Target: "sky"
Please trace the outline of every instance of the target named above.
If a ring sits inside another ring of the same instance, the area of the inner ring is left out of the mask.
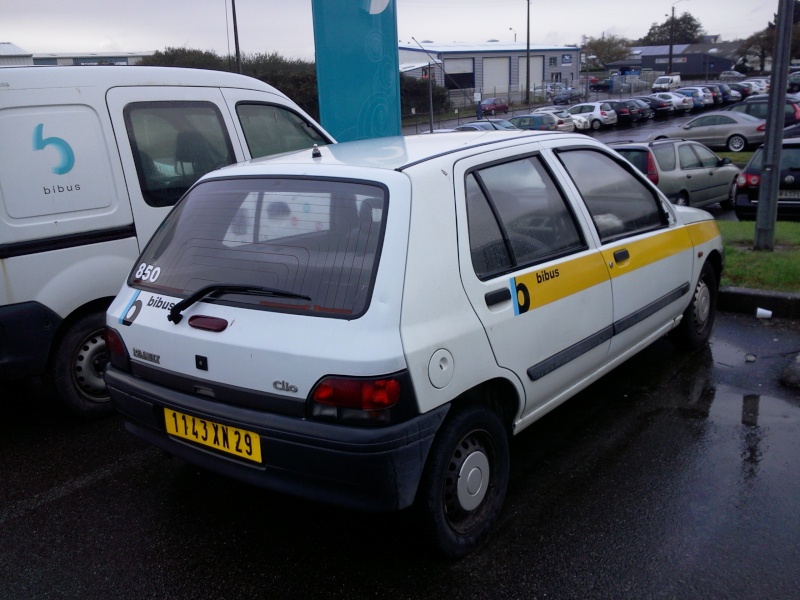
[[[0,42],[9,42],[31,53],[135,52],[163,50],[168,46],[214,51],[221,55],[233,54],[235,50],[230,0],[0,0]],[[530,45],[580,45],[583,36],[596,38],[611,34],[631,39],[643,37],[653,23],[664,23],[674,6],[676,18],[687,11],[698,20],[707,33],[721,35],[724,42],[744,38],[765,28],[778,10],[779,0],[530,0]],[[526,0],[396,0],[399,39],[400,43],[428,40],[438,43],[481,43],[491,39],[505,42],[525,42],[527,29]],[[235,0],[240,51],[244,54],[276,52],[288,59],[315,60],[311,0]]]

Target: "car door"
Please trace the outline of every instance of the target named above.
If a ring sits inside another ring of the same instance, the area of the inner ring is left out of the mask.
[[[713,170],[706,168],[698,155],[694,150],[694,146],[701,147],[691,143],[682,143],[677,146],[679,166],[682,176],[682,186],[689,195],[690,204],[694,205],[703,203],[714,195]]]
[[[704,189],[702,194],[702,198],[709,203],[727,198],[732,184],[732,177],[730,177],[730,171],[720,165],[720,158],[713,152],[704,146],[699,144],[691,144],[692,149],[697,156],[701,164],[700,170],[703,174]]]
[[[613,306],[613,334],[609,351],[611,360],[631,355],[638,348],[667,332],[686,307],[693,265],[693,246],[685,228],[679,226],[668,204],[636,171],[634,167],[599,149],[581,148],[558,151],[558,156],[583,200],[594,224],[594,231],[612,282]]]
[[[539,152],[521,156],[518,149],[480,155],[457,163],[455,170],[461,280],[470,301],[484,328],[498,365],[514,373],[525,390],[526,401],[521,420],[531,420],[555,402],[568,397],[569,391],[604,365],[611,335],[612,301],[610,279],[602,254],[586,238],[584,217],[570,203]]]
[[[717,146],[724,145],[725,137],[722,127],[717,127],[720,117],[713,115],[706,115],[697,118],[691,121],[682,128],[687,132],[685,136],[691,139],[710,146]]]

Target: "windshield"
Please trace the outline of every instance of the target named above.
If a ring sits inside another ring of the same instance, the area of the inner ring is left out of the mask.
[[[379,254],[387,202],[385,189],[376,185],[347,182],[277,178],[243,178],[203,182],[193,188],[168,217],[150,242],[130,275],[128,283],[133,287],[170,296],[186,298],[207,287],[221,285],[227,293],[208,296],[202,300],[252,308],[355,319],[367,310]],[[270,294],[251,293],[256,288],[269,288]]]

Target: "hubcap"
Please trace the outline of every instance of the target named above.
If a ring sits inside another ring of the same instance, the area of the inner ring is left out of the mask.
[[[103,371],[108,361],[106,345],[102,335],[102,331],[98,330],[85,339],[75,356],[73,367],[73,376],[78,387],[85,396],[94,400],[106,400],[108,395],[103,378]]]
[[[698,331],[702,330],[705,326],[708,320],[711,308],[711,294],[709,289],[705,282],[701,279],[698,283],[695,293],[695,303],[694,320],[695,326]]]
[[[481,519],[482,509],[491,485],[490,449],[486,446],[485,432],[474,431],[462,439],[454,451],[450,459],[444,483],[444,502],[448,522],[456,531],[465,532]]]

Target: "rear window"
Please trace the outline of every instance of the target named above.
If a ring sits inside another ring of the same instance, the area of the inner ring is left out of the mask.
[[[250,286],[268,289],[263,291],[212,293],[204,300],[258,309],[353,319],[364,313],[368,307],[377,266],[384,226],[387,200],[385,189],[376,185],[337,181],[277,178],[245,178],[204,182],[193,188],[168,217],[148,245],[127,281],[132,287],[172,296],[187,297],[201,289],[216,285]]]

